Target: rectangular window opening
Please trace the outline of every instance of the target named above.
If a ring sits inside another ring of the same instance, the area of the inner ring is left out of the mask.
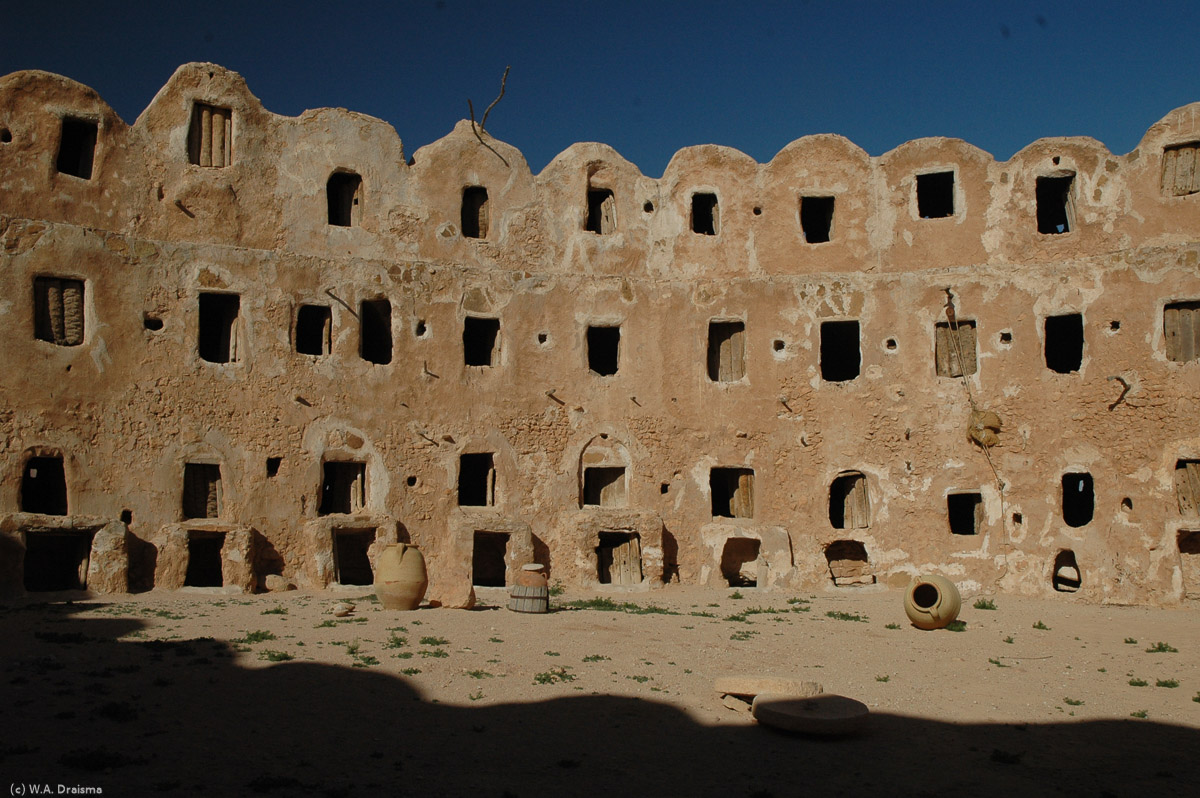
[[[464,237],[479,239],[487,238],[489,230],[489,205],[487,188],[479,186],[470,186],[463,189],[461,212],[461,230]]]
[[[393,346],[391,316],[391,305],[387,298],[360,301],[360,357],[367,362],[379,365],[385,365],[391,363]]]
[[[328,461],[323,463],[323,474],[321,500],[318,511],[319,515],[346,514],[362,511],[366,506],[365,479],[365,463],[350,461]]]
[[[916,187],[918,210],[918,215],[922,218],[941,218],[954,216],[954,171],[916,175]]]
[[[220,466],[216,464],[186,463],[184,467],[184,479],[182,499],[182,510],[184,519],[207,518],[218,518],[221,514],[222,495]]]
[[[948,493],[947,498],[947,514],[951,534],[958,535],[974,535],[979,534],[982,528],[983,512],[982,494],[976,492]]]
[[[583,506],[621,507],[626,505],[626,473],[624,467],[586,467],[584,471],[583,492]]]
[[[21,487],[21,508],[23,512],[62,516],[68,515],[67,493],[63,458],[59,456],[45,456],[43,457],[31,457],[25,464]]]
[[[282,462],[282,457],[273,456],[266,459],[266,476],[269,478],[273,478],[277,476]]]
[[[1189,598],[1200,597],[1200,531],[1194,530],[1180,530],[1177,534],[1177,544],[1180,558],[1184,594]]]
[[[720,566],[722,575],[730,587],[757,587],[758,577],[758,563],[761,541],[750,538],[728,538],[723,549]]]
[[[859,322],[855,320],[847,321],[826,321],[821,324],[820,364],[822,379],[832,382],[851,381],[859,376],[861,364]]]
[[[1060,177],[1037,177],[1036,182],[1037,229],[1040,234],[1068,234],[1074,227],[1072,189],[1074,174]]]
[[[605,235],[614,233],[616,229],[615,220],[615,199],[612,190],[599,188],[589,188],[587,192],[587,217],[584,230],[598,234]]]
[[[25,590],[29,592],[43,592],[86,589],[91,549],[95,530],[59,530],[27,529],[25,535],[26,546],[24,559],[23,578]]]
[[[61,134],[56,164],[57,172],[87,180],[91,180],[98,132],[98,122],[65,116],[61,123]]]
[[[333,172],[327,182],[328,224],[334,226],[359,226],[361,222],[361,199],[362,177],[352,172]]]
[[[84,284],[82,280],[44,276],[34,278],[34,316],[35,338],[61,346],[76,346],[82,344],[84,339]]]
[[[501,320],[497,318],[487,318],[467,316],[464,320],[462,340],[463,340],[464,362],[465,366],[488,367],[495,365],[495,357],[497,353]]]
[[[829,502],[829,516],[832,527],[838,529],[868,528],[870,524],[870,508],[866,477],[862,473],[852,472],[840,475],[831,483]]]
[[[937,375],[944,377],[958,377],[974,375],[977,370],[977,343],[976,322],[969,320],[956,321],[953,326],[946,322],[940,322],[935,324],[935,358]]]
[[[206,167],[224,167],[232,164],[232,109],[194,102],[188,138],[188,157],[191,164]]]
[[[1175,489],[1179,514],[1184,517],[1193,518],[1200,517],[1200,460],[1182,460],[1177,460],[1174,473]]]
[[[596,548],[598,567],[598,580],[601,584],[632,585],[641,584],[643,577],[641,555],[640,538],[636,533],[624,532],[600,532],[598,536],[599,540]]]
[[[752,469],[720,467],[710,469],[710,487],[713,517],[744,518],[753,518],[754,504],[753,499],[754,473]]]
[[[371,585],[374,580],[369,550],[376,537],[376,529],[339,529],[332,530],[335,580],[339,585]]]
[[[588,326],[586,335],[588,364],[591,371],[602,376],[610,376],[617,373],[619,361],[619,346],[621,331],[619,326]]]
[[[705,235],[714,236],[719,233],[719,210],[717,194],[712,193],[696,193],[692,195],[691,212],[691,228],[694,233]]]
[[[709,325],[707,356],[707,368],[709,379],[715,382],[735,382],[745,377],[745,324],[741,321],[711,321]]]
[[[188,549],[188,558],[184,582],[184,586],[193,587],[223,587],[222,553],[227,533],[213,531],[189,530],[187,543]]]
[[[460,456],[458,483],[458,506],[493,506],[495,502],[495,478],[494,455],[490,453],[465,453]]]
[[[1174,362],[1189,362],[1200,358],[1200,302],[1193,301],[1170,303],[1164,306],[1163,325],[1167,359]]]
[[[1084,526],[1092,521],[1094,510],[1094,488],[1092,475],[1083,471],[1082,473],[1067,473],[1062,476],[1062,517],[1067,525],[1075,528]]]
[[[297,312],[295,331],[295,348],[297,353],[314,356],[328,355],[331,350],[331,330],[332,316],[330,307],[321,305],[301,305]]]
[[[1200,171],[1197,167],[1197,156],[1200,151],[1200,142],[1190,142],[1164,148],[1162,160],[1162,174],[1161,187],[1163,195],[1172,196],[1184,196],[1200,192]]]
[[[509,535],[505,533],[482,531],[475,531],[473,538],[472,569],[472,584],[481,587],[502,587],[506,585],[507,568],[506,559],[508,551]]]
[[[831,196],[802,196],[800,203],[800,220],[805,241],[810,244],[824,243],[830,241],[835,202],[835,198]]]
[[[240,298],[239,294],[219,293],[200,293],[199,298],[198,353],[201,359],[215,363],[227,363],[239,361],[238,332],[240,308]]]
[[[1057,373],[1065,374],[1079,371],[1082,361],[1084,342],[1084,327],[1081,313],[1055,316],[1050,316],[1045,319],[1045,360],[1047,368]]]

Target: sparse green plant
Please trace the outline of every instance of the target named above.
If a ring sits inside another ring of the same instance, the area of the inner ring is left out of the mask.
[[[410,667],[401,670],[400,673],[411,676],[419,674],[422,672],[420,668]]]
[[[885,625],[885,628],[891,630],[897,630],[901,629],[900,624],[892,622],[894,623],[889,623]]]
[[[1148,681],[1138,678],[1131,678],[1128,683],[1131,686],[1137,687],[1141,687],[1148,686]]]
[[[1179,682],[1174,679],[1156,679],[1156,687],[1171,688],[1176,688],[1179,686]]]
[[[648,676],[642,675],[631,675],[625,677],[638,683],[645,683],[653,678]]]
[[[1137,639],[1131,637],[1127,637],[1124,639],[1124,643],[1127,644],[1135,645],[1138,643]]]
[[[974,602],[973,607],[979,610],[996,610],[996,606],[993,600],[989,598],[979,598]]]
[[[489,642],[496,643],[501,643],[505,642],[500,638],[496,637],[491,637],[490,639],[489,637]]]
[[[867,622],[869,618],[857,614],[839,611],[827,611],[825,616],[836,620],[847,621]]]
[[[1004,643],[1010,644],[1014,643],[1014,638],[1010,635],[1011,636],[1006,636],[1003,640]]]
[[[419,651],[420,656],[427,658],[446,658],[450,655],[444,649],[439,648],[435,649],[423,649]]]
[[[353,667],[365,667],[377,665],[379,664],[379,659],[372,655],[359,654],[355,659],[355,662],[353,663]]]
[[[594,610],[620,612],[632,614],[654,614],[677,615],[682,614],[656,605],[640,605],[630,602],[618,603],[607,597],[599,597],[591,599],[571,601],[562,605],[562,609],[583,610]]]
[[[1165,642],[1156,642],[1151,647],[1146,649],[1146,653],[1178,653],[1177,649]]]
[[[336,626],[336,622],[332,619],[326,619],[321,622],[315,625],[314,628],[331,628]]]
[[[1075,699],[1068,697],[1064,697],[1063,702],[1069,706],[1080,706],[1085,703],[1083,700]]]
[[[259,653],[259,659],[271,662],[280,662],[289,661],[294,659],[293,655],[289,652],[276,650],[264,650]]]
[[[555,668],[545,672],[541,672],[534,675],[534,684],[552,684],[558,682],[567,682],[575,680],[576,676],[565,666],[560,668]]]
[[[961,620],[955,620],[948,623],[945,628],[949,631],[954,632],[962,632],[966,630],[967,626],[966,622]]]
[[[467,676],[476,679],[493,678],[493,674],[483,670],[473,670],[465,672]]]
[[[560,653],[555,651],[549,651],[549,650],[544,652],[544,655],[547,656],[556,657],[560,656]]]
[[[275,634],[266,630],[258,630],[253,632],[247,632],[242,638],[230,641],[234,643],[251,644],[278,639]]]
[[[758,632],[753,630],[738,630],[731,635],[730,640],[737,641],[745,641],[750,639],[754,635],[758,634]]]
[[[469,694],[468,698],[472,701],[476,701],[481,699],[485,696],[481,688]]]
[[[748,616],[744,613],[737,614],[733,614],[728,616],[723,620],[734,622],[749,623]]]
[[[414,656],[413,652],[409,651],[405,651],[403,652],[399,652],[393,655],[394,658],[405,659],[410,659]]]
[[[1032,628],[1039,630],[1049,630],[1051,627],[1046,626],[1043,621],[1039,620],[1033,624]]]
[[[548,588],[548,595],[552,597],[560,596],[564,594],[566,589],[564,583],[557,581]]]
[[[1148,717],[1148,711],[1144,709],[1130,712],[1130,716],[1135,718],[1144,719]]]
[[[988,662],[996,666],[997,667],[1002,668],[1009,667],[996,658],[989,658]]]
[[[167,610],[160,609],[153,612],[153,615],[160,618],[172,620],[183,620],[186,616],[170,612]]]
[[[874,680],[878,682],[885,683],[890,680],[890,675],[877,675]]]
[[[693,611],[688,614],[694,617],[702,617],[713,618],[718,617],[713,613],[702,611]]]
[[[608,661],[612,658],[602,655],[598,654],[592,654],[584,657],[582,661],[585,662],[591,662]]]
[[[361,643],[358,639],[348,643],[344,643],[347,654],[352,657],[356,657],[361,647]]]
[[[1192,698],[1193,702],[1200,703],[1200,691],[1198,691],[1196,695]]]
[[[428,636],[420,638],[420,644],[428,646],[441,646],[446,645],[450,642],[445,638],[434,636]]]
[[[276,607],[262,611],[260,615],[288,615],[288,608],[278,604]]]
[[[729,597],[732,600],[740,600],[744,598],[743,594],[736,590],[730,594]]]
[[[400,648],[406,645],[408,641],[406,637],[399,636],[393,631],[386,642],[383,644],[385,649],[393,649]]]
[[[810,603],[810,600],[802,597],[795,597],[787,599],[787,604],[793,604]]]
[[[1102,673],[1106,673],[1107,669],[1103,667],[1097,668],[1097,672]]]

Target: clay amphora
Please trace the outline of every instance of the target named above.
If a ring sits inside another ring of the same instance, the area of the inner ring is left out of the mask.
[[[943,628],[956,619],[961,606],[961,597],[954,583],[941,575],[920,575],[912,580],[906,592],[904,603],[906,613],[911,622],[920,629],[929,630]]]
[[[427,572],[424,557],[416,547],[409,544],[398,543],[385,546],[378,557],[375,573],[374,586],[377,597],[385,609],[414,610],[419,606],[428,586]]]

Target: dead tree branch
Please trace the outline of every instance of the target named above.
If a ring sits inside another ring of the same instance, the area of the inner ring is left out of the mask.
[[[494,148],[486,142],[481,134],[486,132],[485,128],[487,119],[491,111],[503,97],[506,89],[506,82],[511,66],[506,66],[502,78],[500,91],[496,99],[486,108],[481,121],[476,124],[472,101],[468,98],[468,104],[472,129],[476,137],[483,146],[497,155],[506,167],[510,167],[509,162]]]

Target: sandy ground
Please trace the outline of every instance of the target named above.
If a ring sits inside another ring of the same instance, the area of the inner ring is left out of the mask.
[[[1191,795],[1200,776],[1200,611],[1083,605],[1067,595],[1052,601],[995,595],[993,611],[964,605],[965,630],[924,632],[907,624],[900,592],[877,589],[805,594],[670,587],[650,592],[566,593],[547,616],[510,613],[503,589],[479,589],[481,608],[385,612],[365,588],[346,593],[231,596],[191,590],[114,598],[19,602],[0,608],[0,791],[30,784],[99,789],[106,795],[389,795],[452,796],[667,795],[1014,795]],[[865,734],[828,741],[780,733],[757,725],[747,712],[726,707],[712,688],[714,677],[735,673],[794,676],[865,702],[873,712]],[[571,603],[600,595],[657,613],[571,608]],[[357,601],[351,617],[335,619],[328,612],[340,596]],[[1160,642],[1178,651],[1149,652]]]

